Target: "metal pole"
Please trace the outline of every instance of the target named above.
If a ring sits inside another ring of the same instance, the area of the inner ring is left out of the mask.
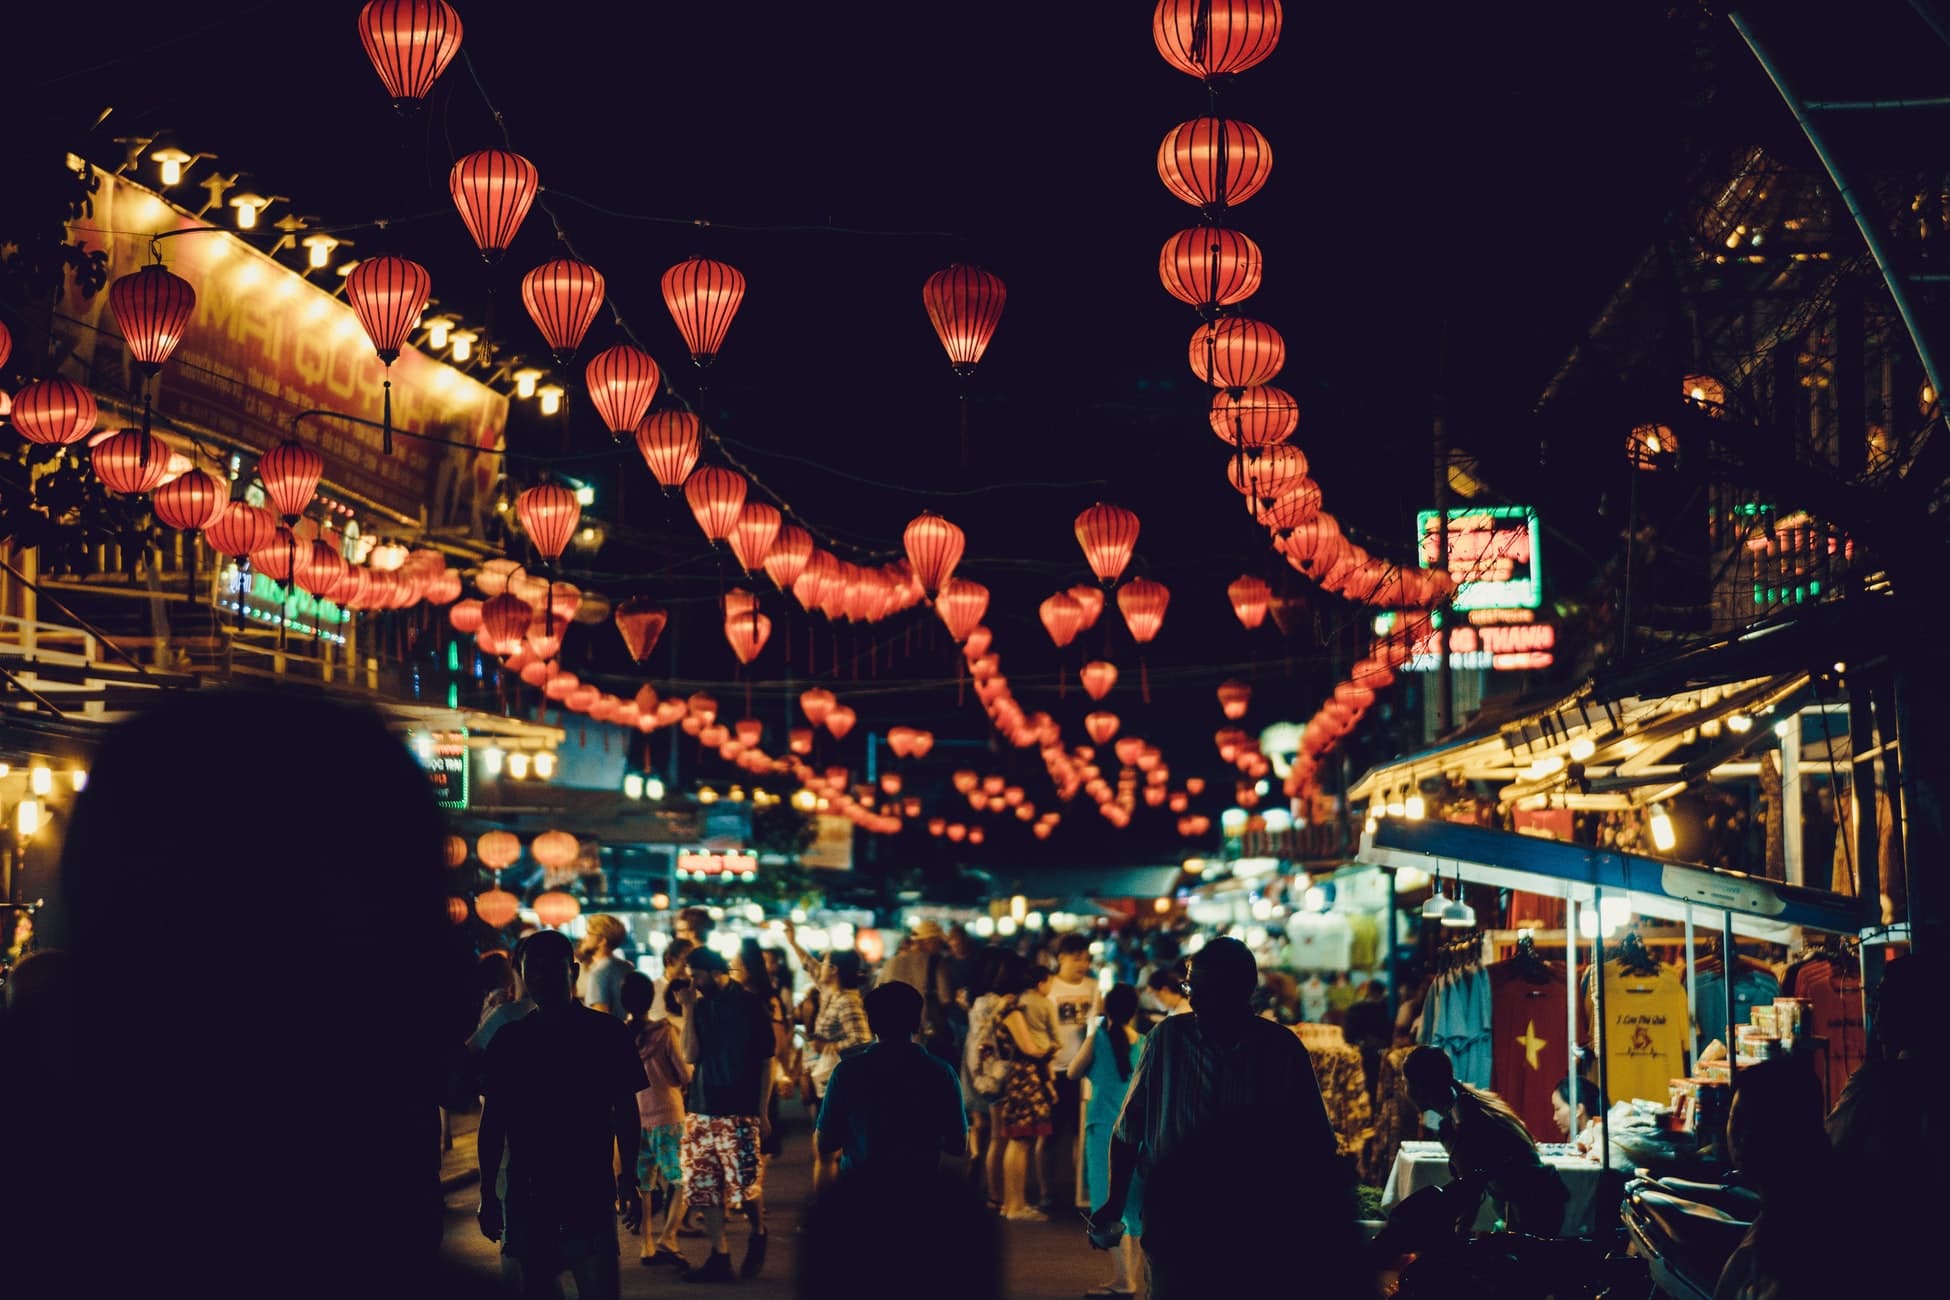
[[[1685,981],[1688,1008],[1689,1040],[1691,1047],[1691,1060],[1697,1062],[1700,1049],[1698,1030],[1695,947],[1695,927],[1692,903],[1686,902],[1684,919]],[[1732,971],[1728,969],[1723,972],[1724,977],[1731,983]]]
[[[1725,967],[1724,992],[1726,1022],[1728,1027],[1729,1077],[1738,1072],[1738,1064],[1735,985],[1733,977],[1736,958],[1736,940],[1732,911],[1723,912],[1723,963]]]
[[[1441,325],[1436,388],[1432,404],[1433,485],[1438,538],[1437,570],[1446,574],[1449,569],[1449,450],[1446,426],[1446,384],[1448,367],[1449,327],[1446,318]],[[1447,616],[1451,609],[1450,602],[1444,601],[1438,614],[1444,625],[1437,630],[1437,736],[1446,735],[1454,727],[1454,687],[1449,658],[1450,630]]]
[[[1584,1076],[1578,1065],[1578,995],[1577,918],[1578,904],[1568,882],[1565,887],[1565,932],[1567,1011],[1567,1076],[1571,1083],[1567,1101],[1575,1120],[1577,1081]],[[1577,1137],[1575,1131],[1567,1136]]]
[[[1601,1133],[1600,1152],[1601,1164],[1609,1165],[1609,1111],[1612,1101],[1609,1089],[1609,1072],[1607,1054],[1608,1027],[1605,988],[1604,914],[1602,906],[1602,887],[1594,887],[1593,911],[1595,917],[1593,971],[1595,1003],[1593,1040],[1597,1063],[1601,1107],[1600,1118]]]

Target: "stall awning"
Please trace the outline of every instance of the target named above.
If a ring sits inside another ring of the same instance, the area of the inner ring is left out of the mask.
[[[1151,899],[1170,897],[1182,872],[1180,865],[1167,865],[1094,868],[1078,867],[1029,868],[1014,872],[990,871],[996,895],[1018,895],[1037,900],[1087,901],[1097,899]]]
[[[1794,926],[1855,935],[1874,921],[1860,900],[1696,864],[1666,860],[1439,821],[1385,819],[1362,837],[1360,861],[1393,869],[1409,868],[1469,882],[1593,903],[1600,897],[1624,901],[1634,913],[1674,920],[1714,920],[1730,914],[1736,933],[1775,942],[1789,941]]]

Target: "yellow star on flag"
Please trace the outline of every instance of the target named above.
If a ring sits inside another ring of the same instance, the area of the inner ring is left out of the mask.
[[[1528,1068],[1535,1070],[1540,1068],[1539,1056],[1543,1048],[1547,1046],[1547,1041],[1536,1036],[1535,1023],[1532,1019],[1527,1024],[1526,1034],[1518,1037],[1516,1041],[1525,1047]]]

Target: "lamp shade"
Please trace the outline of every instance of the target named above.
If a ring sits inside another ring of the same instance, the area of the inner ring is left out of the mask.
[[[1141,644],[1151,641],[1160,629],[1169,601],[1170,592],[1163,584],[1141,577],[1126,583],[1117,590],[1117,603],[1133,639]]]
[[[1116,735],[1121,724],[1119,716],[1111,711],[1093,711],[1085,716],[1084,725],[1086,732],[1097,746],[1109,744]]]
[[[694,256],[670,268],[662,277],[661,288],[666,305],[698,368],[708,367],[715,358],[746,293],[745,276],[728,264]]]
[[[849,705],[837,705],[826,715],[824,724],[829,732],[836,740],[844,738],[853,728],[857,721],[856,711]]]
[[[1203,226],[1180,231],[1165,242],[1160,254],[1159,271],[1162,284],[1174,297],[1204,312],[1243,301],[1258,291],[1263,269],[1263,258],[1257,243],[1238,231],[1214,226]]]
[[[396,359],[430,298],[431,277],[422,265],[401,257],[385,255],[359,260],[346,279],[346,297],[381,361],[390,366]]]
[[[1157,152],[1157,171],[1166,188],[1180,200],[1214,215],[1253,196],[1269,179],[1273,158],[1270,144],[1258,129],[1244,122],[1207,116],[1181,123],[1166,134]]]
[[[1236,615],[1242,625],[1249,630],[1260,627],[1264,622],[1271,600],[1271,588],[1265,581],[1253,575],[1243,575],[1228,585],[1227,594]]]
[[[589,264],[572,259],[552,259],[524,275],[521,286],[523,303],[558,363],[565,364],[581,342],[605,299],[605,280],[599,271]]]
[[[1229,388],[1213,395],[1208,418],[1214,434],[1232,446],[1252,452],[1288,440],[1297,429],[1300,417],[1297,401],[1287,391],[1268,385],[1256,385],[1238,389]]]
[[[174,479],[155,488],[151,495],[151,505],[157,519],[167,527],[185,531],[195,531],[205,528],[228,503],[227,489],[206,472],[192,467]]]
[[[295,524],[313,498],[323,471],[323,458],[317,452],[294,441],[285,441],[265,452],[258,462],[258,475],[273,506],[288,524]]]
[[[1154,44],[1168,63],[1179,71],[1204,80],[1239,73],[1265,60],[1277,46],[1283,18],[1280,0],[1159,0],[1153,15]]]
[[[491,645],[493,652],[504,658],[514,653],[526,643],[526,636],[533,612],[528,604],[512,594],[506,593],[488,600],[483,606],[481,632]]]
[[[727,616],[724,625],[726,639],[741,664],[750,664],[764,648],[772,629],[772,621],[764,614],[753,610]]]
[[[964,579],[950,579],[942,589],[936,601],[937,611],[956,643],[964,642],[970,633],[981,621],[987,609],[990,595],[987,586]]]
[[[641,663],[652,653],[668,621],[668,613],[645,597],[630,597],[619,603],[614,611],[614,621],[634,662]]]
[[[666,491],[683,485],[696,465],[701,452],[701,426],[697,417],[687,412],[670,411],[646,416],[637,426],[635,436],[638,451],[655,478]]]
[[[520,858],[522,849],[521,842],[514,833],[503,830],[490,830],[477,837],[475,849],[477,857],[486,868],[496,871],[504,870]]]
[[[836,699],[831,691],[823,688],[813,688],[801,693],[800,702],[802,711],[809,722],[816,727],[824,725],[826,719],[836,706]]]
[[[660,382],[660,370],[651,355],[632,345],[625,343],[605,349],[590,360],[585,369],[585,381],[591,400],[606,428],[618,439],[632,433],[644,419],[655,396]]]
[[[498,261],[513,239],[532,204],[539,188],[539,174],[533,163],[512,151],[489,149],[468,154],[456,162],[449,175],[450,194],[469,233],[487,262]]]
[[[15,428],[28,441],[44,445],[69,445],[83,440],[94,430],[98,417],[97,403],[91,391],[62,377],[28,382],[13,397],[9,417]]]
[[[685,495],[700,528],[708,540],[714,543],[724,541],[735,527],[747,496],[749,483],[744,476],[731,470],[715,466],[704,466],[694,471],[684,483]]]
[[[1087,695],[1094,701],[1100,701],[1113,689],[1118,677],[1118,671],[1115,665],[1107,661],[1099,660],[1086,663],[1079,674]]]
[[[1228,719],[1237,720],[1244,717],[1250,704],[1251,688],[1248,684],[1234,679],[1228,679],[1217,688],[1217,697],[1220,703],[1223,715]]]
[[[1068,594],[1077,601],[1082,610],[1083,618],[1081,629],[1086,631],[1094,628],[1105,607],[1105,594],[1100,588],[1086,584],[1078,584],[1068,589]]]
[[[370,0],[359,13],[358,26],[360,38],[396,107],[404,110],[421,102],[459,50],[463,27],[458,13],[443,0]]]
[[[933,598],[950,579],[964,552],[965,535],[959,527],[932,512],[924,512],[909,523],[903,533],[903,544],[915,577],[929,598]]]
[[[812,536],[806,529],[793,525],[783,525],[764,560],[764,569],[781,591],[790,591],[806,568],[811,558],[814,548]]]
[[[272,540],[278,526],[275,517],[268,511],[241,501],[231,501],[204,527],[205,538],[217,553],[239,560],[260,550]]]
[[[525,490],[516,498],[515,509],[524,530],[540,553],[552,560],[557,559],[573,536],[581,517],[581,506],[574,491],[560,484],[542,484]]]
[[[122,429],[96,443],[91,450],[92,466],[97,477],[109,492],[122,495],[137,495],[152,491],[168,474],[169,450],[161,440],[139,429]]]
[[[548,890],[537,896],[531,904],[538,922],[544,927],[558,928],[566,925],[581,914],[581,904],[575,896],[563,890]]]
[[[329,599],[344,581],[349,564],[332,543],[322,539],[315,539],[299,547],[293,557],[292,580],[296,586],[321,599]]]
[[[117,279],[110,287],[110,304],[117,325],[132,356],[146,373],[153,374],[161,368],[181,342],[194,308],[196,296],[192,284],[159,265],[151,265]]]
[[[1059,592],[1043,601],[1039,607],[1039,617],[1053,643],[1059,648],[1066,647],[1075,639],[1082,627],[1083,607],[1066,592]]]
[[[1264,448],[1259,458],[1234,457],[1228,460],[1227,476],[1234,488],[1247,498],[1256,513],[1259,505],[1269,504],[1300,485],[1306,478],[1308,462],[1303,452],[1287,443]]]
[[[1254,511],[1258,522],[1281,535],[1289,534],[1292,529],[1317,515],[1322,503],[1322,494],[1318,485],[1308,478],[1303,477],[1269,503],[1261,504]]]
[[[1239,389],[1265,384],[1277,376],[1284,367],[1286,356],[1285,340],[1275,328],[1262,322],[1242,317],[1224,317],[1196,329],[1190,340],[1189,357],[1191,368],[1202,381],[1220,388]]]
[[[1102,583],[1110,584],[1118,579],[1129,562],[1139,535],[1140,523],[1137,515],[1118,506],[1098,503],[1083,511],[1076,519],[1075,532],[1088,564]]]
[[[782,528],[782,514],[776,507],[762,502],[746,500],[728,537],[735,559],[748,575],[756,573],[762,566]]]
[[[520,900],[515,894],[498,888],[485,891],[474,899],[474,911],[476,916],[487,925],[498,930],[513,922],[519,914]]]
[[[1006,287],[998,277],[977,267],[955,264],[930,276],[923,286],[923,298],[927,313],[957,375],[971,375],[994,335],[1006,300]]]

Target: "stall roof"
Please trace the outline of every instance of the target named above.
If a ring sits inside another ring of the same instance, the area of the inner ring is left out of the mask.
[[[1014,872],[990,871],[995,893],[1005,895],[1019,894],[1028,898],[1078,900],[1128,898],[1140,899],[1170,897],[1183,870],[1178,864],[1096,868],[1080,867],[1025,868]]]
[[[1677,920],[1731,916],[1735,932],[1775,942],[1789,941],[1794,926],[1839,933],[1859,933],[1874,921],[1866,901],[1691,863],[1672,861],[1440,821],[1408,821],[1385,818],[1363,836],[1359,858],[1364,862],[1395,869],[1410,868],[1472,882],[1592,903],[1599,896],[1624,899],[1635,913]]]

